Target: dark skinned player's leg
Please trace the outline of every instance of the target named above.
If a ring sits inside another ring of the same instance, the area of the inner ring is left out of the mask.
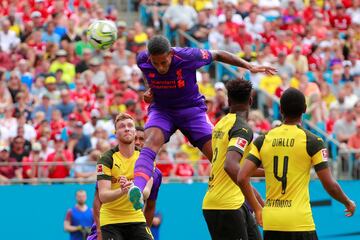
[[[212,143],[211,139],[207,141],[203,146],[201,150],[203,154],[207,157],[209,161],[212,161],[213,155],[212,147]]]

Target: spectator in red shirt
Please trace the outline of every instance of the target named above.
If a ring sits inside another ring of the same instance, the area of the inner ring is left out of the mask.
[[[265,43],[269,44],[277,40],[277,37],[273,27],[271,23],[269,22],[265,22],[264,25],[264,29],[263,33],[261,33],[262,38],[263,38]]]
[[[53,162],[60,162],[55,165],[52,165],[48,166],[48,177],[51,178],[64,178],[68,177],[70,172],[71,166],[71,165],[67,163],[73,163],[73,155],[69,150],[65,149],[65,142],[62,140],[60,135],[55,136],[54,145],[54,152],[50,154],[46,160],[46,162],[52,163]]]
[[[278,56],[279,53],[282,52],[286,53],[286,55],[290,54],[291,50],[291,46],[290,48],[286,43],[286,32],[282,31],[281,31],[277,33],[277,38],[276,40],[271,42],[270,45],[272,52],[274,56]]]
[[[192,181],[192,176],[194,176],[194,170],[192,166],[189,162],[189,158],[187,154],[183,152],[177,152],[175,156],[175,161],[179,162],[176,164],[175,171],[175,175],[180,177],[180,178],[182,182],[191,183]]]
[[[13,165],[7,165],[3,166],[0,166],[0,184],[8,184],[10,179],[15,178],[22,179],[21,168],[18,167]],[[16,163],[16,161],[14,158],[10,158],[9,151],[9,147],[7,146],[0,146],[0,163]]]
[[[258,110],[254,110],[249,113],[249,120],[250,120],[254,121],[256,130],[256,132],[266,132],[270,130],[271,129],[271,125],[270,124],[264,117],[262,113]]]
[[[297,35],[304,36],[305,32],[305,28],[304,23],[300,17],[298,17],[290,21],[287,27],[287,30],[290,30],[293,34],[295,36],[299,36]]]
[[[174,166],[173,162],[170,157],[167,151],[165,150],[161,150],[160,152],[159,150],[157,165],[156,165],[158,169],[162,172],[163,177],[168,177],[173,175]]]
[[[90,9],[92,5],[91,1],[87,0],[74,0],[73,3],[74,8],[77,9],[81,7],[87,10],[91,10]]]
[[[252,37],[246,30],[245,24],[241,23],[242,24],[238,25],[238,32],[235,38],[233,39],[237,42],[238,42],[242,49],[243,49],[246,47],[244,46],[252,43]]]
[[[331,26],[341,31],[346,31],[349,27],[351,24],[351,17],[345,13],[345,9],[343,5],[341,4],[337,4],[336,7],[336,15],[332,16],[330,16],[330,22]]]
[[[49,13],[47,12],[47,8],[46,4],[44,0],[35,0],[34,3],[32,10],[32,12],[37,11],[41,13],[41,18],[45,20],[46,19],[48,18]]]
[[[285,27],[286,29],[286,26],[291,24],[292,23],[302,15],[301,11],[298,10],[295,4],[295,2],[294,0],[290,0],[287,8],[283,10],[282,16],[282,20]]]
[[[120,89],[119,89],[123,94],[123,101],[126,102],[129,100],[138,101],[138,97],[137,93],[133,90],[129,88],[129,85],[128,80],[123,79],[121,80],[120,81],[120,86],[119,84]]]
[[[319,7],[316,3],[316,0],[310,0],[309,3],[308,7],[305,8],[303,12],[303,17],[306,23],[309,23],[315,16],[315,12],[319,11]]]
[[[288,77],[287,73],[283,72],[282,72],[280,76],[281,80],[282,80],[282,84],[278,87],[276,88],[275,92],[275,96],[279,98],[280,99],[282,95],[283,92],[290,87],[289,75]]]
[[[62,119],[61,112],[58,110],[54,110],[52,113],[52,119],[50,123],[50,127],[52,132],[52,134],[56,134],[60,133],[62,129],[66,126],[66,122]]]
[[[91,92],[89,91],[87,87],[92,87],[90,86],[85,87],[85,80],[82,78],[77,78],[79,79],[75,79],[75,83],[76,87],[71,93],[71,99],[75,101],[79,99],[82,99],[87,102],[90,102],[92,98],[91,96]]]
[[[214,99],[212,98],[208,98],[205,100],[207,107],[207,115],[211,123],[213,123],[215,126],[216,120],[216,112],[215,108]]]
[[[358,119],[356,123],[356,132],[349,138],[348,143],[349,148],[356,149],[360,149],[360,119]],[[357,159],[360,159],[360,154],[357,154]]]
[[[39,143],[34,143],[32,150],[29,156],[30,157],[25,157],[22,162],[23,164],[22,170],[23,178],[27,179],[31,179],[35,184],[38,177],[44,177],[44,173],[43,168],[38,163],[43,161],[46,159],[43,159],[40,153],[41,153],[41,144]]]
[[[86,102],[84,100],[80,99],[76,101],[76,106],[75,106],[73,114],[75,115],[75,119],[78,121],[80,121],[84,124],[88,121],[90,120],[90,115],[88,111],[86,111]]]

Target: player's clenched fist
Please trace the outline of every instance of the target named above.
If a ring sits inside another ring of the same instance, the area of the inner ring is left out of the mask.
[[[346,204],[345,214],[347,217],[351,217],[354,213],[356,208],[356,206],[355,202],[350,200],[348,203],[349,204]]]
[[[121,176],[119,182],[121,186],[121,188],[123,193],[127,193],[132,184],[132,182],[128,180],[125,176]]]
[[[150,88],[144,93],[144,101],[147,103],[151,103],[153,100],[153,94]]]

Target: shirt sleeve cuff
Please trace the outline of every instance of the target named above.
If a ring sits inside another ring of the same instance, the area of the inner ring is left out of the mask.
[[[314,165],[314,168],[316,172],[317,172],[323,169],[328,168],[328,162],[321,162],[321,163]]]
[[[261,162],[258,158],[251,154],[249,154],[247,158],[247,159],[251,161],[258,167],[261,165]]]
[[[112,177],[107,175],[98,175],[97,178],[97,180],[107,180],[111,181]]]
[[[241,149],[240,149],[234,146],[229,146],[231,147],[228,147],[227,151],[234,151],[239,153],[239,155],[240,153],[242,157],[244,153]]]

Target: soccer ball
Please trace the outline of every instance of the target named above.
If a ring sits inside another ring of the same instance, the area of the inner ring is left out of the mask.
[[[104,50],[109,49],[112,45],[117,39],[117,29],[115,23],[111,21],[107,20],[96,20],[89,26],[87,30],[87,34],[90,44],[96,49]]]

